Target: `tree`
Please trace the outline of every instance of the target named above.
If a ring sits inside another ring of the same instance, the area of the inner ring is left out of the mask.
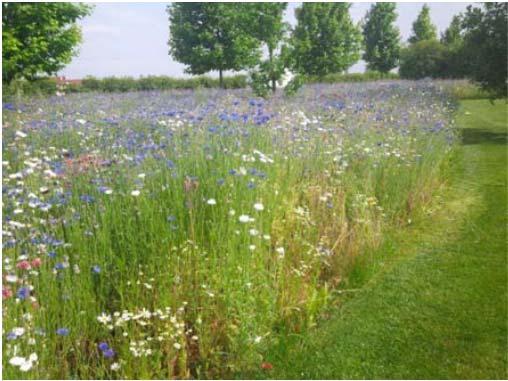
[[[363,34],[365,46],[365,51],[362,58],[367,62],[367,68],[370,70],[375,70],[386,73],[397,66],[400,52],[399,35],[399,30],[394,25],[397,15],[395,11],[396,7],[396,3],[374,3],[366,15],[365,22],[363,28]]]
[[[2,57],[3,81],[10,83],[14,78],[22,77],[31,80],[42,74],[52,75],[69,63],[76,52],[76,46],[81,42],[81,33],[76,21],[91,13],[91,8],[87,5],[72,3],[2,3],[2,44],[3,52]]]
[[[446,50],[445,54],[446,78],[465,78],[469,69],[468,68],[468,60],[464,58],[463,49],[463,38],[462,17],[460,14],[454,16],[449,26],[441,36],[441,42]]]
[[[253,16],[255,20],[252,31],[254,36],[266,47],[268,54],[268,59],[260,63],[259,73],[254,73],[254,76],[263,77],[267,79],[271,84],[272,93],[276,91],[276,83],[284,73],[285,67],[285,60],[284,53],[287,49],[281,43],[289,29],[289,25],[283,21],[283,14],[287,7],[287,3],[265,3],[261,2],[251,4]]]
[[[508,3],[497,3],[484,3],[483,9],[470,6],[468,6],[463,22],[463,26],[465,30],[464,35],[463,57],[468,63],[468,77],[479,83],[483,88],[490,91],[496,96],[507,96],[507,65]]]
[[[448,69],[446,65],[446,48],[438,40],[423,40],[410,45],[407,47],[401,50],[399,73],[402,78],[413,79],[419,79],[428,77],[435,78],[442,78],[447,76]]]
[[[295,71],[301,74],[315,75],[322,77],[327,74],[344,71],[360,59],[361,32],[358,27],[352,23],[349,13],[350,3],[331,3],[303,3],[301,7],[296,9],[297,24],[292,36],[293,54],[293,67]]]
[[[441,36],[441,43],[447,46],[457,46],[463,43],[462,29],[462,20],[460,15],[454,15],[449,26]]]
[[[173,3],[167,7],[170,24],[170,36],[169,43],[171,56],[179,62],[188,65],[185,71],[192,74],[201,74],[218,69],[221,88],[223,85],[223,71],[228,70],[238,71],[253,66],[258,62],[260,54],[258,41],[249,30],[254,22],[249,4],[245,3]]]
[[[430,8],[425,4],[424,4],[420,13],[415,21],[412,26],[413,30],[413,35],[409,39],[409,43],[415,43],[420,41],[429,40],[435,40],[437,37],[436,27],[432,23],[430,17]]]

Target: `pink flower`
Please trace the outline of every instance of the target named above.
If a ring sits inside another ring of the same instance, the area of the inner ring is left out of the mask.
[[[31,262],[31,265],[34,267],[38,267],[42,264],[42,260],[41,259],[37,257],[38,258],[34,258]]]
[[[11,297],[13,294],[12,290],[11,289],[7,287],[3,287],[2,290],[2,297],[3,299],[7,299]]]
[[[30,269],[31,267],[30,263],[26,260],[24,260],[22,261],[17,263],[16,267],[19,269],[26,270]]]

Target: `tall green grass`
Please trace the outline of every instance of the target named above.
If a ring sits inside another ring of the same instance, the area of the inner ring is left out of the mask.
[[[68,243],[54,248],[25,246],[31,256],[43,257],[43,264],[36,274],[19,273],[35,290],[37,306],[12,298],[4,301],[4,331],[26,325],[27,336],[13,343],[4,341],[4,378],[207,378],[230,377],[245,367],[263,363],[261,353],[276,332],[298,333],[313,323],[335,287],[347,287],[350,269],[363,254],[381,243],[385,228],[405,225],[412,214],[426,204],[443,179],[442,175],[451,151],[450,141],[441,133],[430,133],[423,126],[437,116],[447,120],[447,106],[430,90],[420,101],[408,86],[395,90],[387,88],[351,89],[351,96],[361,101],[370,95],[382,102],[386,118],[375,120],[376,110],[366,106],[361,113],[322,108],[318,102],[312,114],[306,102],[319,96],[336,100],[336,89],[310,88],[292,104],[279,97],[263,107],[270,111],[277,110],[280,115],[265,125],[222,121],[218,114],[240,98],[238,113],[252,112],[246,98],[238,93],[207,93],[206,101],[220,95],[220,106],[202,121],[192,122],[184,118],[161,116],[158,122],[140,117],[125,117],[118,127],[108,125],[98,108],[105,107],[93,97],[74,98],[81,106],[91,101],[92,111],[71,114],[76,103],[44,103],[34,108],[34,114],[5,113],[7,147],[4,151],[4,182],[9,188],[18,186],[47,200],[60,191],[69,192],[68,203],[45,212],[20,204],[24,211],[17,219],[32,223],[41,233],[52,234]],[[20,184],[6,176],[25,168],[23,151],[29,142],[29,157],[47,157],[65,162],[65,175],[51,179],[42,171],[48,166],[41,164]],[[123,136],[167,145],[138,165]],[[30,373],[23,373],[7,363],[17,345],[17,352],[26,356],[35,349],[39,361]],[[15,138],[14,132],[39,119],[38,107],[43,108],[45,123],[69,126],[60,130],[33,129],[27,138]],[[143,98],[118,97],[108,115],[127,115]],[[18,263],[23,248],[4,248],[4,256]],[[117,353],[112,359],[105,358],[98,346],[103,341]],[[20,240],[36,233],[12,228]],[[74,159],[62,160],[61,148],[74,152]],[[393,119],[403,110],[409,118],[403,124]],[[76,124],[75,119],[85,117],[91,123],[85,127]],[[113,192],[107,195],[98,189],[98,181]],[[66,337],[54,333],[61,327],[70,329]],[[45,336],[35,336],[35,327],[44,327]],[[111,166],[96,164],[104,159],[114,160]],[[6,199],[6,212],[12,214],[12,203]],[[34,337],[37,345],[30,347],[27,337]],[[40,194],[41,187],[49,187],[49,195]],[[306,113],[289,111],[298,106]],[[94,197],[90,204],[82,196]],[[149,110],[149,102],[140,109]],[[56,258],[47,257],[54,250]],[[22,317],[30,313],[29,322]]]

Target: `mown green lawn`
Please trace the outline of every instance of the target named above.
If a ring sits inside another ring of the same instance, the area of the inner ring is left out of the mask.
[[[355,378],[426,379],[507,379],[508,334],[507,217],[507,104],[499,100],[493,105],[487,100],[462,101],[456,125],[462,128],[462,145],[458,153],[449,189],[443,193],[439,208],[384,245],[386,258],[394,258],[383,263],[386,268],[367,282],[317,327],[303,334],[284,337],[266,354],[265,361],[274,366],[272,370],[262,370],[242,376],[265,378],[348,379]]]

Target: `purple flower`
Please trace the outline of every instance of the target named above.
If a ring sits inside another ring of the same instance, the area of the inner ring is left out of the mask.
[[[108,344],[106,342],[103,342],[99,343],[98,347],[102,352],[106,351],[110,349]]]
[[[68,328],[59,328],[56,330],[56,334],[60,336],[67,336],[69,333],[70,332]]]
[[[94,265],[91,270],[92,270],[93,273],[98,274],[102,271],[101,270],[100,266],[96,265]]]
[[[113,349],[110,348],[104,351],[103,352],[103,356],[106,358],[111,358],[115,356],[115,353]]]
[[[21,287],[17,292],[17,297],[22,300],[26,299],[30,294],[30,290],[26,287]]]

